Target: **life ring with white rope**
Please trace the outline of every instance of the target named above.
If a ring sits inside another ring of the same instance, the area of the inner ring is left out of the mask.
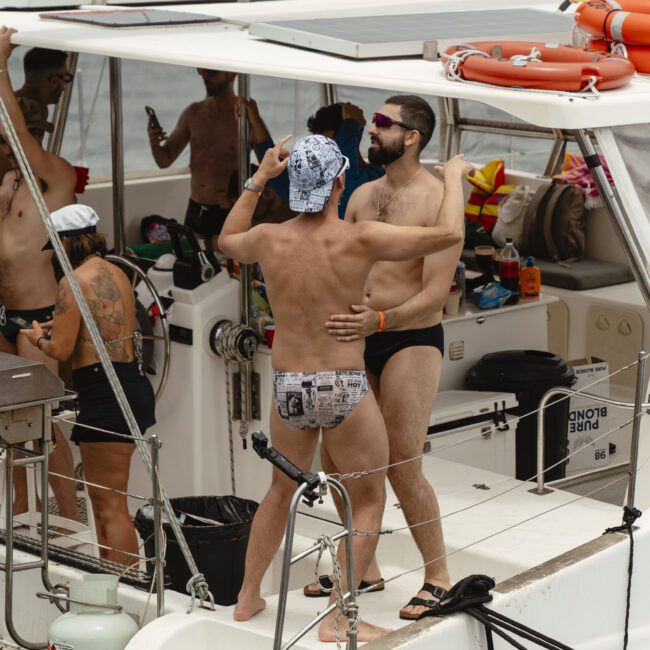
[[[637,72],[644,74],[650,74],[650,46],[615,42],[609,42],[602,39],[589,40],[589,48],[605,52],[612,52],[630,59],[634,65]]]
[[[606,90],[617,88],[627,84],[634,74],[634,66],[631,61],[613,53],[590,50],[569,45],[518,41],[483,41],[449,47],[443,55],[443,64],[449,78],[509,87],[555,91],[578,92],[591,89]]]
[[[650,3],[643,0],[589,0],[577,6],[575,20],[581,30],[594,37],[608,41],[622,42],[627,44],[650,45]]]

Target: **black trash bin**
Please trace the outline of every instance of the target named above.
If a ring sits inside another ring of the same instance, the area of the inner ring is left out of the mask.
[[[517,394],[518,408],[509,410],[513,415],[521,416],[536,410],[545,392],[554,387],[571,387],[576,381],[574,370],[559,356],[548,352],[533,350],[509,350],[484,355],[468,374],[466,384],[468,388],[482,390],[511,392]],[[544,467],[550,467],[567,456],[567,432],[570,400],[559,394],[551,399],[544,417],[545,447]],[[537,474],[537,413],[518,420],[516,435],[516,479],[528,480]],[[545,473],[545,480],[549,481],[565,477],[566,463],[561,463]]]
[[[200,572],[204,575],[217,604],[227,606],[235,603],[243,580],[246,551],[252,520],[258,506],[257,502],[228,495],[224,496],[204,496],[171,498],[170,502],[180,524],[189,548]],[[167,538],[165,575],[169,580],[169,588],[186,593],[186,585],[191,575],[171,527],[165,517],[163,526]],[[153,557],[155,553],[153,534],[153,510],[151,506],[144,506],[137,511],[134,524],[145,544],[146,557]],[[153,572],[153,562],[148,569]],[[213,524],[206,520],[217,522]]]

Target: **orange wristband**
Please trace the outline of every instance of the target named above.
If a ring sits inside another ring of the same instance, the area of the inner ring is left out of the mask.
[[[377,327],[377,332],[383,332],[385,329],[385,316],[384,311],[378,311],[379,318],[378,329]]]

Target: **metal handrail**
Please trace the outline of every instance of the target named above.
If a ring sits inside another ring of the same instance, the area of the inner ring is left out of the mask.
[[[613,399],[578,390],[562,387],[555,387],[548,390],[543,396],[539,403],[539,409],[537,413],[537,463],[536,488],[533,492],[539,495],[543,495],[547,493],[544,480],[544,457],[545,445],[544,416],[547,405],[551,398],[559,394],[570,396],[576,396],[617,407],[627,409],[650,410],[650,402],[628,402]],[[639,357],[639,367],[643,366],[645,362],[645,352],[640,352]],[[592,472],[584,472],[571,477],[578,478]],[[631,471],[635,472],[635,468],[631,466]],[[640,419],[636,418],[635,423]],[[637,393],[639,388],[637,385]]]
[[[320,613],[309,623],[299,631],[283,646],[282,641],[289,584],[290,566],[320,549],[321,545],[317,544],[293,557],[292,551],[297,511],[300,500],[305,492],[310,489],[308,483],[302,483],[295,492],[291,502],[286,531],[280,589],[278,599],[278,607],[273,650],[288,650],[310,630],[321,621],[337,607],[337,602],[333,603]],[[343,508],[344,531],[336,534],[332,540],[346,536],[346,563],[348,590],[343,596],[343,600],[348,600],[356,606],[356,590],[349,585],[356,585],[354,568],[352,539],[353,535],[351,503],[347,491],[339,481],[327,475],[326,480],[340,495]],[[357,650],[357,641],[356,626],[349,625],[347,650]],[[356,607],[352,607],[350,618],[356,618]]]
[[[60,602],[88,604],[53,592],[55,588],[49,577],[49,542],[47,532],[49,528],[49,511],[47,507],[41,507],[41,558],[37,561],[14,564],[13,497],[13,470],[16,465],[41,463],[41,494],[46,495],[48,491],[48,452],[38,455],[32,454],[26,459],[15,459],[15,452],[23,450],[18,445],[2,444],[6,451],[5,468],[5,496],[6,524],[5,539],[6,553],[5,562],[0,564],[0,571],[5,572],[5,625],[12,639],[21,646],[29,650],[41,650],[48,647],[47,643],[31,642],[22,638],[15,628],[13,617],[13,573],[40,567],[42,582],[49,593],[44,594],[40,592],[36,594],[39,598],[46,598],[55,604],[61,612],[67,611]],[[155,561],[154,576],[157,598],[157,616],[164,615],[164,560],[162,556],[162,537],[164,533],[162,518],[163,503],[159,478],[159,451],[161,443],[157,436],[153,435],[146,441],[151,445],[153,507],[154,511],[154,525]],[[51,399],[43,402],[44,413],[41,440],[43,444],[49,444],[45,433],[51,429]],[[95,606],[121,611],[122,607],[118,605]]]

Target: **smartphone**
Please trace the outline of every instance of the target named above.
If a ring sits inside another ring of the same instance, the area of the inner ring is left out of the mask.
[[[162,128],[158,119],[155,111],[152,107],[148,106],[145,106],[145,110],[151,121],[153,127],[157,129],[158,129]]]
[[[20,327],[20,329],[33,329],[33,328],[32,324],[27,321],[19,316],[14,316],[16,317],[9,317],[9,321],[10,320]]]

